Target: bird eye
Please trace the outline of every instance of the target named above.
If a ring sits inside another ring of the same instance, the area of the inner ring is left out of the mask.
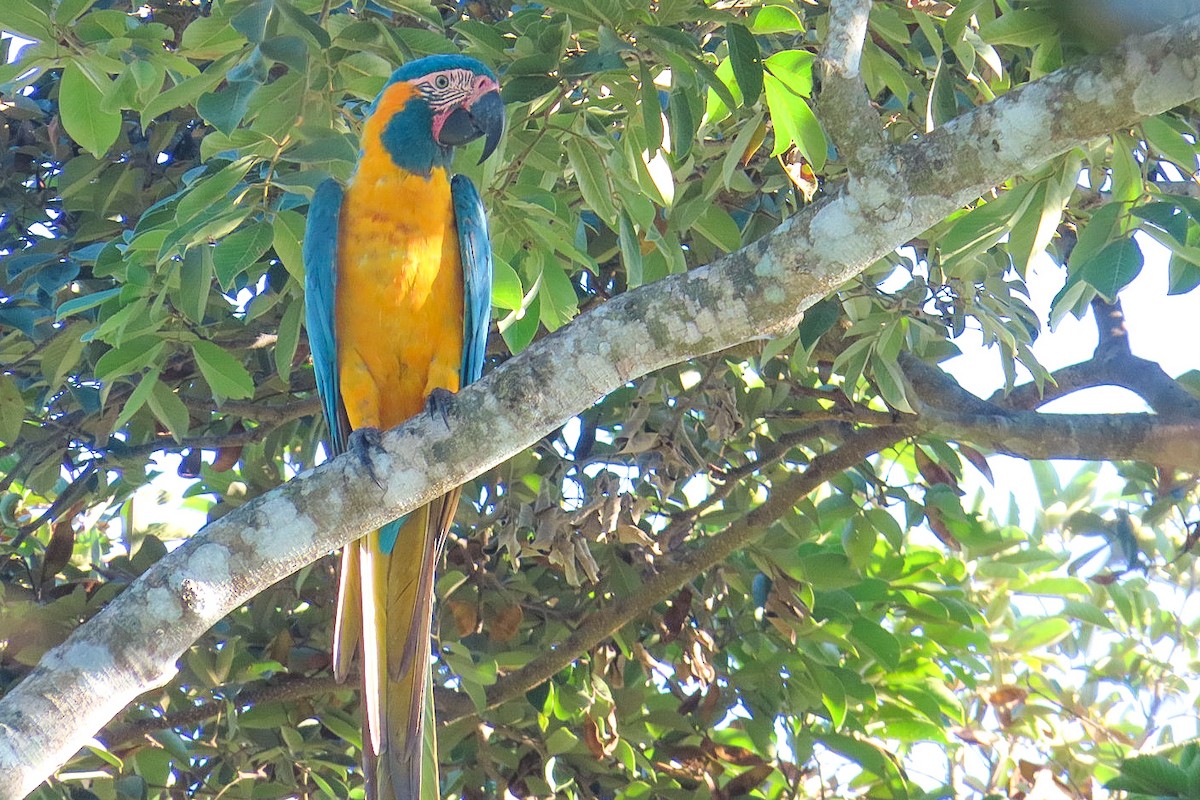
[[[449,86],[450,80],[446,75],[437,75],[434,79],[434,86],[439,89],[445,89]]]

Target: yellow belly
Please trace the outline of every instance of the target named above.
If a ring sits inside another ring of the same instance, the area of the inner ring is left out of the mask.
[[[383,153],[366,152],[346,195],[340,217],[340,238],[336,295],[336,328],[341,392],[351,427],[392,427],[419,413],[434,388],[458,391],[463,340],[463,278],[448,177],[445,170],[436,169],[428,179],[398,170]]]

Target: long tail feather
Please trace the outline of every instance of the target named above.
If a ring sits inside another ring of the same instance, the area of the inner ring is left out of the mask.
[[[359,551],[358,543],[351,543],[342,549],[339,576],[339,582],[332,648],[334,677],[339,682],[344,682],[350,673],[362,632],[361,602],[357,599],[362,596]]]
[[[406,517],[390,554],[382,551],[377,533],[369,535],[350,547],[356,549],[359,569],[364,718],[368,800],[435,800],[439,797],[435,730],[431,697],[430,650],[434,589],[434,570],[460,494],[457,490]]]

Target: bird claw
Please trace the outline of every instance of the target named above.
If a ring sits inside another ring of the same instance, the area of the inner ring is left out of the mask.
[[[375,470],[373,460],[374,452],[382,449],[382,432],[376,427],[361,427],[352,431],[347,441],[347,449],[355,454],[363,465],[372,481],[382,490],[384,487]]]
[[[431,416],[440,417],[444,425],[449,429],[449,412],[453,405],[454,397],[454,393],[444,388],[439,387],[432,390],[426,400],[426,410]]]

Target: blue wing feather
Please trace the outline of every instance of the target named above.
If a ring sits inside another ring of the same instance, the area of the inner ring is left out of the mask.
[[[469,178],[457,174],[451,180],[451,191],[460,245],[460,255],[464,277],[464,345],[459,379],[464,386],[478,380],[482,373],[491,318],[491,307],[493,262],[485,209],[477,190]]]
[[[330,435],[331,456],[341,453],[345,448],[349,428],[341,402],[335,336],[335,302],[338,228],[344,190],[332,179],[324,182],[317,188],[309,208],[304,243],[306,323],[317,385]]]

